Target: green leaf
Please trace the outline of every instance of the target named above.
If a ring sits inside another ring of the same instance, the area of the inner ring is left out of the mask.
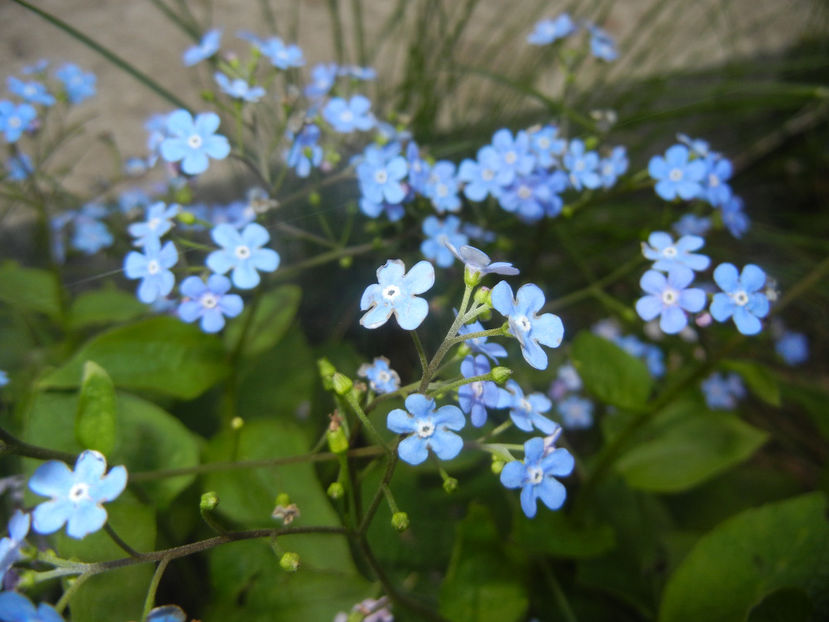
[[[527,520],[521,515],[513,524],[513,538],[531,554],[544,553],[563,558],[585,559],[601,555],[613,548],[615,544],[615,532],[609,524],[599,524],[583,525],[574,523],[572,519],[562,511],[540,513],[534,520]]]
[[[618,407],[635,409],[644,405],[650,395],[652,383],[650,375],[644,362],[630,355],[616,345],[605,339],[586,331],[581,331],[574,340],[571,346],[571,358],[588,391],[601,401]]]
[[[154,317],[107,331],[95,337],[79,349],[70,361],[41,380],[41,388],[70,388],[78,385],[84,363],[88,360],[93,360],[106,369],[117,387],[153,391],[189,400],[204,392],[228,373],[224,350],[216,337],[202,333],[198,328],[171,317]]]
[[[291,326],[299,306],[301,298],[301,287],[294,285],[284,285],[264,294],[254,308],[247,308],[241,316],[228,325],[224,335],[226,347],[230,350],[236,347],[246,323],[252,321],[247,330],[244,348],[244,354],[248,356],[254,356],[264,353],[277,344]],[[252,320],[248,319],[251,312],[255,313]]]
[[[696,412],[686,412],[675,417],[666,426],[661,426],[655,436],[632,447],[617,461],[616,468],[631,487],[656,492],[674,492],[688,489],[748,458],[765,442],[768,434],[743,422],[734,415],[701,410]]]
[[[147,306],[138,301],[133,294],[110,288],[103,288],[80,294],[73,302],[69,311],[69,325],[71,329],[77,330],[99,325],[118,324],[134,319],[147,312]]]
[[[79,444],[85,448],[95,449],[106,455],[110,453],[115,441],[116,433],[117,400],[113,383],[106,371],[93,361],[87,361],[84,365],[83,374],[75,419],[75,434]]]
[[[29,268],[24,268],[12,261],[8,261],[0,265],[0,300],[22,311],[31,311],[43,313],[53,318],[57,318],[61,315],[60,294],[59,284],[54,274],[44,270]]]
[[[826,497],[821,493],[813,493],[785,501],[748,510],[726,521],[702,538],[671,577],[664,591],[659,618],[661,622],[705,621],[710,622],[745,620],[750,610],[767,596],[782,588],[800,588],[811,598],[815,613],[814,619],[829,619],[829,524],[826,520]]]
[[[765,402],[773,406],[779,407],[781,405],[780,388],[775,377],[769,369],[763,365],[747,361],[731,360],[726,360],[721,363],[722,367],[735,372],[739,374],[746,383],[754,395]]]

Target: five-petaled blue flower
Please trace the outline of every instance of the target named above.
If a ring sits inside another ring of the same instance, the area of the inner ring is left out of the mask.
[[[458,172],[458,179],[465,182],[464,193],[467,198],[473,201],[481,201],[489,194],[497,196],[501,187],[509,183],[515,174],[511,171],[502,167],[501,158],[496,150],[490,145],[485,145],[478,150],[476,161],[468,158],[461,162]]]
[[[65,622],[62,618],[52,606],[46,603],[41,603],[36,607],[24,596],[18,592],[10,591],[0,592],[0,619],[3,622]]]
[[[504,486],[511,489],[521,488],[520,500],[522,509],[528,518],[533,518],[537,510],[537,500],[540,499],[550,510],[556,510],[562,506],[566,497],[566,489],[555,477],[564,477],[571,473],[575,465],[573,457],[566,448],[545,447],[545,438],[534,437],[524,443],[524,462],[513,461],[506,464],[501,472],[500,479]]]
[[[747,264],[740,274],[732,263],[722,263],[713,271],[714,280],[724,292],[714,294],[710,309],[711,315],[719,322],[724,322],[733,317],[734,322],[739,332],[746,335],[758,334],[762,328],[760,320],[768,314],[770,306],[767,296],[761,291],[766,281],[766,276],[763,270],[754,264]]]
[[[355,130],[367,131],[375,125],[375,119],[370,110],[371,104],[370,100],[364,96],[359,94],[353,96],[346,102],[343,98],[335,97],[329,100],[322,112],[323,118],[332,126],[335,131],[342,133],[349,133]]]
[[[294,169],[296,173],[299,177],[308,177],[313,167],[319,167],[323,159],[323,149],[318,143],[320,132],[319,128],[313,124],[307,124],[300,131],[293,139],[292,145],[284,154],[288,166]]]
[[[157,202],[147,207],[145,222],[133,223],[128,226],[128,232],[135,238],[134,243],[135,246],[144,246],[149,239],[160,240],[162,236],[168,232],[173,226],[172,219],[180,212],[180,206],[177,204],[173,204],[168,207],[164,202]]]
[[[442,160],[435,163],[430,169],[422,190],[424,195],[430,199],[436,210],[441,214],[445,211],[456,212],[461,208],[461,202],[458,193],[459,188],[455,164],[449,161]]]
[[[705,292],[701,289],[688,287],[693,280],[694,276],[693,270],[680,266],[670,271],[667,276],[654,270],[647,270],[640,280],[640,286],[648,294],[637,300],[635,307],[638,314],[645,322],[660,317],[659,327],[665,334],[676,334],[686,327],[688,319],[685,312],[696,313],[703,309],[706,302]]]
[[[590,45],[592,56],[609,62],[614,60],[618,57],[615,42],[609,34],[601,28],[593,25],[589,26],[590,36]]]
[[[106,476],[106,458],[98,451],[86,450],[78,457],[73,471],[63,462],[53,460],[43,464],[36,469],[29,481],[29,488],[37,494],[52,498],[34,508],[32,526],[35,531],[42,534],[51,534],[67,523],[67,535],[79,539],[102,528],[107,519],[107,513],[102,504],[113,500],[121,494],[127,484],[127,472],[124,466],[113,467]]]
[[[23,544],[24,540],[30,529],[31,516],[18,510],[16,510],[9,521],[8,526],[8,537],[3,537],[0,541],[0,586],[2,586],[4,575],[14,563],[20,559],[21,555],[20,550]]]
[[[400,386],[400,378],[397,372],[390,367],[390,361],[385,357],[375,357],[371,364],[365,363],[360,366],[357,372],[359,376],[367,378],[372,390],[379,394],[383,394],[396,391]]]
[[[683,145],[673,145],[666,152],[664,157],[657,155],[653,156],[649,162],[648,170],[651,177],[657,181],[655,188],[656,193],[662,198],[669,201],[674,199],[678,196],[685,201],[697,197],[702,190],[701,183],[706,173],[706,165],[701,159],[689,161],[689,149]]]
[[[775,341],[775,350],[787,365],[793,366],[798,365],[808,360],[809,354],[809,349],[808,340],[805,334],[791,331],[786,331]]]
[[[690,235],[702,236],[706,234],[711,227],[711,222],[710,218],[704,217],[699,217],[693,214],[689,213],[684,215],[676,222],[672,226],[675,232],[681,236]]]
[[[547,125],[536,130],[530,130],[530,147],[533,154],[535,155],[538,166],[545,169],[550,168],[558,162],[556,158],[562,155],[566,149],[567,145],[567,141],[558,137],[558,128],[553,125]]]
[[[49,93],[44,85],[36,81],[25,82],[13,76],[7,77],[7,86],[10,91],[24,99],[27,103],[40,104],[46,106],[52,106],[56,101],[53,95]]]
[[[55,76],[62,82],[68,98],[71,103],[76,104],[95,95],[96,91],[96,76],[93,72],[86,73],[77,65],[70,63],[66,63],[55,72]]]
[[[396,149],[384,149],[370,144],[365,150],[362,161],[358,165],[356,170],[362,195],[372,203],[379,204],[384,202],[393,204],[401,202],[407,194],[402,182],[408,172],[408,165],[406,159],[397,153]]]
[[[487,421],[487,408],[505,408],[511,403],[511,396],[506,390],[499,387],[493,381],[479,380],[461,386],[458,390],[458,402],[463,412],[470,414],[470,420],[473,426],[480,427]],[[491,366],[486,356],[480,354],[476,356],[467,356],[461,364],[460,371],[464,378],[469,378],[486,374],[491,371]]]
[[[693,235],[686,235],[682,237],[675,243],[668,233],[658,231],[650,234],[647,244],[643,242],[641,247],[644,257],[653,261],[653,269],[667,272],[678,267],[685,267],[695,271],[702,271],[707,269],[710,264],[710,259],[705,255],[690,252],[700,249],[705,243],[704,238]]]
[[[592,426],[593,420],[593,404],[590,400],[573,395],[562,400],[556,407],[562,419],[562,424],[564,428],[571,429],[586,429]]]
[[[618,146],[613,148],[610,155],[600,161],[599,168],[599,172],[601,179],[601,185],[605,188],[609,188],[614,185],[618,177],[626,172],[629,164],[625,147]]]
[[[723,223],[734,238],[740,239],[750,227],[750,220],[743,208],[743,201],[739,196],[734,195],[725,203],[721,206],[721,215]]]
[[[22,152],[19,152],[11,156],[7,162],[8,174],[8,179],[12,181],[22,181],[28,178],[34,170],[34,166],[29,156]]]
[[[335,63],[322,63],[314,65],[310,73],[310,82],[306,86],[304,91],[306,96],[310,98],[317,98],[327,95],[336,82],[339,66]]]
[[[533,31],[526,37],[529,44],[541,46],[550,44],[559,39],[566,37],[574,32],[576,27],[568,13],[563,13],[554,19],[542,19],[535,24]]]
[[[547,369],[547,356],[539,344],[554,348],[559,346],[563,337],[564,329],[560,318],[552,313],[537,315],[545,303],[545,297],[540,288],[533,284],[526,284],[519,288],[515,299],[510,285],[502,280],[492,289],[491,298],[493,307],[508,319],[510,332],[519,342],[525,360],[533,367],[540,370]]]
[[[704,162],[706,166],[706,173],[703,180],[700,198],[707,200],[713,207],[719,207],[730,201],[732,194],[731,186],[726,181],[731,177],[733,170],[731,162],[727,159],[718,155],[712,154],[705,158]]]
[[[406,410],[394,409],[387,415],[387,426],[392,432],[409,435],[398,444],[398,454],[403,461],[413,465],[419,464],[427,459],[430,448],[440,460],[448,460],[456,457],[463,447],[463,439],[453,432],[462,429],[465,424],[465,419],[460,409],[453,405],[447,405],[437,408],[434,400],[422,394],[415,393],[408,396],[405,401]]]
[[[181,168],[185,174],[194,175],[204,172],[208,167],[208,157],[215,159],[224,159],[229,155],[231,147],[226,137],[215,133],[220,123],[219,116],[211,112],[198,114],[194,119],[187,110],[180,109],[170,114],[166,121],[167,137],[163,139],[159,147],[161,156],[168,162],[182,161]]]
[[[469,347],[472,352],[480,353],[490,358],[493,362],[497,362],[499,358],[507,356],[507,351],[501,344],[495,343],[487,343],[487,336],[483,336],[465,340],[465,344]],[[460,327],[457,334],[461,335],[483,331],[484,328],[480,321],[476,321]]]
[[[700,384],[708,407],[715,410],[733,410],[737,405],[738,400],[745,396],[746,391],[741,379],[736,373],[731,373],[726,376],[719,373],[713,373]]]
[[[449,245],[456,246],[464,246],[468,241],[467,236],[460,232],[461,222],[456,216],[451,215],[442,221],[434,216],[427,217],[422,224],[423,235],[429,236],[421,244],[421,252],[426,258],[434,260],[437,265],[444,268],[451,266],[454,260]]]
[[[31,123],[37,116],[36,110],[28,103],[15,104],[7,99],[0,101],[0,130],[5,134],[5,138],[8,143],[15,143],[29,127]]]
[[[570,181],[573,187],[577,190],[581,190],[582,188],[595,189],[601,184],[601,178],[598,171],[599,163],[599,155],[594,151],[585,151],[585,145],[583,141],[579,139],[573,139],[569,144],[567,151],[563,159],[564,168],[568,171]]]
[[[227,277],[217,274],[209,275],[207,283],[197,276],[189,276],[180,284],[180,291],[186,298],[180,305],[178,309],[179,317],[186,322],[193,322],[201,318],[200,326],[204,332],[213,333],[220,331],[225,325],[224,316],[235,317],[239,315],[243,308],[243,302],[240,296],[226,293],[230,290],[231,282]]]
[[[503,185],[509,185],[517,175],[527,175],[533,170],[535,163],[535,158],[530,149],[529,137],[526,131],[519,131],[514,138],[510,129],[503,128],[494,132],[491,145],[500,158],[499,175],[499,182]]]
[[[279,37],[271,37],[259,43],[259,48],[263,55],[268,58],[273,65],[280,69],[286,69],[294,67],[300,67],[304,65],[304,59],[302,50],[295,44],[290,44],[286,45]]]
[[[406,275],[404,263],[398,259],[390,259],[377,270],[378,283],[367,286],[361,298],[360,309],[366,312],[360,320],[360,324],[372,330],[384,324],[394,314],[400,327],[406,330],[415,330],[422,322],[428,313],[428,304],[425,299],[415,296],[429,290],[434,283],[435,273],[432,264],[425,260],[417,262]]]
[[[231,97],[253,103],[262,98],[266,92],[264,88],[260,86],[251,86],[243,79],[239,78],[231,79],[221,72],[217,72],[213,75],[215,80],[223,92]]]
[[[167,241],[162,247],[159,240],[151,238],[146,241],[143,254],[136,251],[130,251],[125,258],[124,267],[125,277],[132,279],[142,279],[137,291],[138,299],[147,304],[150,304],[170,293],[175,285],[175,278],[170,269],[178,262],[178,253],[172,241]]]
[[[224,274],[232,270],[231,278],[235,286],[241,289],[250,289],[256,287],[260,282],[258,271],[273,272],[279,267],[280,257],[276,251],[268,248],[262,248],[271,238],[264,227],[256,223],[250,223],[240,232],[230,224],[219,224],[211,230],[211,237],[222,249],[211,252],[206,261],[207,267],[219,274]]]
[[[505,405],[510,408],[510,418],[517,427],[526,432],[532,432],[534,427],[546,434],[551,434],[560,426],[542,414],[549,411],[552,407],[550,399],[539,391],[526,396],[518,383],[514,380],[508,380],[506,384],[506,390],[509,394],[509,399]]]
[[[182,62],[187,66],[192,66],[214,55],[219,50],[222,34],[222,29],[211,29],[205,33],[198,44],[187,49],[182,55]]]

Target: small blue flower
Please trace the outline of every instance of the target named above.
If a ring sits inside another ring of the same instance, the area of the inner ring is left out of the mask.
[[[0,586],[2,586],[5,575],[12,565],[21,558],[21,548],[28,533],[30,528],[31,516],[18,510],[16,510],[9,521],[8,526],[8,537],[3,537],[0,541]]]
[[[529,130],[531,152],[535,155],[537,165],[544,169],[548,169],[558,164],[557,158],[563,155],[567,147],[567,141],[558,137],[558,128],[553,125],[547,125],[536,130]]]
[[[599,165],[599,172],[601,180],[601,185],[605,188],[610,188],[615,184],[618,177],[626,172],[629,164],[625,147],[618,146],[613,148],[610,156],[602,159]]]
[[[500,474],[501,483],[508,489],[522,488],[520,498],[522,510],[528,518],[533,518],[537,511],[537,500],[540,499],[551,511],[562,507],[566,497],[566,488],[554,477],[564,477],[571,473],[575,465],[574,459],[566,448],[545,447],[545,438],[534,437],[524,443],[524,462],[513,461],[506,464]]]
[[[502,168],[501,158],[496,150],[489,144],[478,149],[476,160],[466,159],[461,162],[458,174],[458,180],[465,182],[464,193],[467,198],[473,201],[481,201],[489,194],[496,197],[501,187],[507,185],[514,175],[511,171]]]
[[[450,212],[457,212],[462,205],[458,195],[459,187],[455,164],[449,161],[442,160],[435,163],[431,168],[422,190],[423,194],[431,200],[434,207],[439,213]]]
[[[49,65],[49,59],[40,59],[33,64],[25,66],[21,71],[24,75],[28,75],[39,74],[45,71],[45,70]]]
[[[365,197],[361,197],[359,201],[360,210],[367,216],[371,218],[378,218],[380,214],[385,213],[390,222],[395,222],[403,218],[405,214],[405,209],[401,204],[384,202],[376,203],[371,201]]]
[[[36,109],[27,103],[15,104],[7,99],[0,101],[0,130],[5,134],[5,138],[8,143],[15,143],[30,126],[37,116]]]
[[[264,96],[266,92],[264,88],[260,86],[250,86],[247,81],[237,78],[232,80],[221,72],[217,72],[213,75],[215,80],[223,92],[231,97],[253,103],[256,102]]]
[[[550,44],[559,39],[564,38],[575,32],[576,27],[568,13],[563,13],[554,19],[542,19],[535,24],[533,31],[526,37],[529,44],[541,46]]]
[[[167,120],[170,114],[157,114],[152,116],[144,123],[144,127],[148,134],[146,146],[149,153],[147,160],[148,166],[154,166],[159,156],[160,145],[167,136]]]
[[[664,157],[657,155],[652,157],[649,163],[648,170],[651,177],[657,181],[655,188],[656,193],[665,200],[669,201],[673,200],[678,196],[684,200],[690,200],[698,196],[702,189],[701,183],[706,173],[706,164],[700,159],[689,161],[689,149],[683,145],[673,145],[666,152]]]
[[[420,155],[420,151],[417,145],[414,141],[410,141],[407,146],[406,151],[406,157],[408,172],[408,183],[412,191],[428,196],[426,193],[426,187],[427,183],[430,178],[430,169],[429,165]],[[450,174],[454,175],[454,165]],[[442,212],[444,210],[440,209],[438,211]],[[457,211],[451,209],[448,211]]]
[[[700,197],[709,202],[712,206],[717,207],[725,205],[732,197],[732,191],[727,181],[731,177],[733,170],[731,162],[727,159],[713,154],[704,159],[704,163],[706,167],[706,171],[701,188]]]
[[[529,175],[535,165],[535,159],[530,149],[529,135],[524,131],[519,131],[514,138],[509,129],[503,128],[495,132],[492,139],[492,146],[500,158],[500,162],[498,179],[501,185],[509,185],[517,175]]]
[[[371,202],[377,204],[385,202],[393,204],[400,203],[406,197],[406,191],[402,183],[408,171],[408,166],[405,158],[397,154],[396,149],[383,149],[373,145],[369,145],[364,152],[363,159],[358,165],[356,170],[362,195]]]
[[[175,605],[164,605],[166,606],[157,607],[152,609],[147,616],[146,622],[186,622],[187,617],[184,611],[179,607]]]
[[[36,607],[23,595],[13,591],[0,592],[0,619],[3,622],[64,622],[63,618],[59,615],[53,607],[46,603],[41,603]]]
[[[546,173],[515,177],[512,184],[500,190],[498,197],[499,204],[506,212],[515,213],[524,223],[532,223],[536,222],[546,215],[552,217],[558,215],[561,211],[563,203],[558,194],[564,190],[568,184],[567,175],[561,171],[557,170],[549,174]]]
[[[519,270],[508,262],[492,262],[488,255],[479,249],[475,247],[467,245],[462,245],[458,249],[451,243],[447,245],[449,249],[465,266],[465,271],[478,278],[490,273],[510,276],[519,274]]]
[[[344,66],[339,69],[339,75],[353,78],[357,80],[366,81],[371,81],[376,79],[377,75],[376,71],[371,67],[364,67],[353,65]]]
[[[575,368],[570,364],[566,364],[559,367],[556,378],[552,383],[548,392],[551,398],[557,401],[562,399],[568,392],[581,390],[582,385],[582,381]]]
[[[695,313],[700,311],[705,307],[706,299],[705,292],[698,288],[688,288],[694,277],[693,270],[680,266],[670,271],[667,276],[654,270],[648,270],[641,278],[640,285],[647,295],[637,300],[635,307],[638,314],[645,322],[660,317],[659,327],[665,334],[676,334],[688,325],[686,312]]]
[[[500,343],[487,343],[487,337],[483,336],[465,340],[464,342],[472,352],[482,354],[486,356],[494,362],[497,362],[499,358],[507,356],[507,351]],[[460,327],[457,334],[461,335],[483,331],[484,327],[477,319],[476,321]]]
[[[429,216],[422,222],[422,231],[427,238],[421,243],[420,250],[425,257],[434,261],[438,266],[446,268],[452,265],[454,261],[452,253],[448,245],[457,246],[465,245],[468,241],[467,236],[460,232],[461,222],[456,216],[450,215],[443,221],[434,216]]]
[[[591,53],[595,57],[609,62],[615,60],[618,56],[614,39],[604,30],[594,25],[588,26],[590,33],[590,43]]]
[[[492,381],[484,381],[480,380],[461,386],[458,390],[458,402],[463,412],[469,414],[472,425],[480,428],[487,420],[487,408],[506,408],[511,402],[511,395],[506,390],[499,387]],[[489,373],[492,369],[488,360],[483,354],[475,356],[468,356],[462,361],[460,369],[464,379]]]
[[[563,427],[567,429],[587,429],[591,427],[593,422],[593,403],[587,399],[573,395],[564,399],[557,405],[557,409],[561,416]]]
[[[393,432],[400,434],[410,434],[398,444],[398,453],[401,459],[409,464],[416,465],[426,461],[430,448],[440,460],[448,460],[457,456],[463,447],[463,439],[453,432],[462,429],[465,424],[465,419],[460,409],[452,405],[447,405],[437,408],[434,400],[422,394],[415,393],[408,396],[405,401],[406,410],[394,409],[387,415],[387,428]]]
[[[146,159],[138,157],[129,157],[124,161],[123,172],[128,177],[140,177],[147,173],[149,164]]]
[[[296,44],[290,44],[286,45],[279,37],[271,37],[259,43],[259,48],[263,55],[268,58],[275,67],[285,70],[294,67],[300,67],[304,65],[304,59],[302,50]]]
[[[485,229],[479,225],[471,223],[463,223],[462,230],[470,239],[485,243],[490,243],[495,241],[496,237],[495,233]]]
[[[185,66],[193,66],[217,53],[220,47],[222,33],[222,29],[211,29],[206,32],[198,44],[187,49],[182,55],[182,61]]]
[[[2,370],[0,370],[0,387],[2,387],[8,385],[9,381],[8,375],[6,371]]]
[[[159,147],[162,158],[169,162],[182,161],[181,168],[185,174],[194,175],[204,172],[208,167],[208,157],[215,159],[224,159],[230,154],[230,144],[224,136],[215,133],[220,123],[219,116],[212,112],[198,114],[195,119],[185,110],[181,109],[169,114],[166,123],[167,137],[162,140]]]
[[[285,153],[285,158],[289,167],[293,168],[298,176],[304,178],[309,176],[312,168],[319,167],[323,159],[323,149],[318,144],[320,133],[319,128],[312,123],[304,126],[296,136],[289,136],[293,141],[291,147]]]
[[[723,292],[714,294],[710,309],[711,315],[719,322],[724,322],[733,317],[737,330],[744,335],[753,335],[759,333],[763,327],[760,319],[768,314],[770,306],[767,296],[760,291],[766,283],[766,276],[763,270],[754,264],[747,264],[740,274],[732,263],[722,263],[713,271],[714,280]]]
[[[711,229],[711,219],[704,217],[698,217],[693,214],[689,213],[684,215],[675,223],[672,226],[675,232],[681,236],[690,235],[703,236]]]
[[[721,213],[722,221],[733,237],[740,239],[746,233],[750,226],[750,220],[743,210],[743,199],[733,194],[732,196],[721,208]]]
[[[34,171],[34,167],[29,156],[22,152],[18,152],[17,154],[11,156],[7,162],[8,174],[8,179],[12,181],[22,181],[28,178]]]
[[[677,140],[688,147],[692,153],[698,157],[704,158],[711,154],[709,143],[702,139],[693,139],[682,133],[677,133]]]
[[[805,334],[792,331],[786,331],[775,341],[775,349],[777,353],[788,366],[795,366],[801,364],[808,360],[809,356],[809,347],[808,340]]]
[[[211,230],[211,237],[222,249],[211,252],[206,261],[207,267],[218,274],[225,274],[232,270],[231,278],[235,286],[241,289],[250,289],[256,287],[260,282],[258,271],[273,272],[279,267],[280,257],[276,251],[268,248],[262,248],[271,238],[264,227],[256,223],[250,223],[240,232],[230,224],[219,224]]]
[[[339,133],[349,133],[355,130],[367,131],[373,127],[376,121],[370,109],[372,104],[369,99],[359,94],[351,97],[347,102],[343,98],[335,97],[330,100],[323,109],[322,114],[323,118]]]
[[[177,204],[173,204],[168,207],[164,202],[157,202],[147,207],[146,213],[146,220],[143,222],[133,223],[128,226],[128,232],[135,238],[134,245],[140,247],[145,245],[149,239],[160,240],[163,235],[170,231],[174,225],[172,219],[180,212],[180,206]]]
[[[71,241],[71,247],[88,255],[92,255],[104,248],[111,246],[114,241],[112,234],[104,223],[92,217],[85,215],[81,212],[80,214],[76,215],[73,222],[74,228],[74,232]]]
[[[690,252],[697,250],[703,246],[705,242],[703,238],[691,235],[682,236],[675,244],[669,234],[662,232],[652,232],[649,237],[647,244],[643,242],[641,247],[644,257],[655,262],[652,267],[653,269],[667,272],[678,267],[685,267],[695,271],[702,271],[707,269],[710,264],[710,258],[705,255]]]
[[[310,71],[311,81],[305,88],[305,95],[310,98],[318,98],[327,95],[335,83],[338,73],[338,65],[335,63],[321,63],[315,65]]]
[[[51,534],[67,523],[67,535],[79,539],[102,528],[107,519],[107,513],[102,504],[113,500],[121,494],[127,484],[127,472],[124,466],[115,466],[106,476],[106,458],[98,451],[86,450],[78,457],[73,472],[61,461],[49,461],[36,469],[29,481],[29,488],[38,495],[52,498],[37,506],[33,512],[32,528],[40,534]]]
[[[96,91],[96,76],[93,72],[86,73],[77,65],[70,63],[66,63],[55,72],[55,76],[62,82],[68,98],[71,103],[77,104],[95,95]]]
[[[577,191],[583,188],[594,189],[601,185],[601,178],[598,173],[599,157],[595,151],[585,151],[585,146],[583,141],[579,139],[573,139],[569,144],[567,152],[564,156],[563,161],[564,168],[568,171],[570,182]]]
[[[425,299],[415,296],[429,290],[434,283],[435,275],[433,265],[427,261],[420,261],[412,267],[408,274],[405,273],[405,265],[400,259],[390,259],[377,270],[378,283],[367,286],[361,298],[360,309],[366,312],[360,320],[360,324],[369,329],[377,328],[386,323],[393,313],[400,327],[406,330],[414,330],[419,326],[428,314],[428,304]]]
[[[207,217],[211,224],[215,226],[222,224],[228,224],[238,230],[240,230],[256,219],[256,213],[249,203],[245,201],[238,200],[225,205],[214,205],[208,210]]]
[[[741,379],[737,374],[731,372],[728,376],[724,376],[718,373],[714,373],[702,382],[701,385],[707,406],[711,409],[718,410],[732,410],[736,408],[738,400],[744,397],[746,392]]]
[[[7,79],[7,86],[9,91],[17,95],[29,103],[50,106],[54,104],[56,100],[53,95],[49,93],[44,85],[38,82],[25,82],[10,75]]]
[[[542,393],[538,392],[525,396],[519,384],[514,380],[508,380],[506,384],[506,390],[509,394],[509,401],[504,405],[510,408],[509,415],[514,424],[523,431],[530,432],[535,428],[546,434],[552,434],[560,426],[542,414],[549,411],[552,407],[552,403],[549,398]]]
[[[124,267],[125,276],[130,279],[142,279],[137,291],[138,299],[147,304],[150,304],[170,293],[175,285],[175,277],[170,270],[178,261],[178,253],[172,241],[166,242],[162,248],[158,240],[148,239],[143,249],[145,254],[134,251],[129,252],[125,258]]]
[[[492,306],[509,320],[509,331],[519,342],[525,360],[533,367],[540,370],[547,369],[547,356],[539,344],[554,348],[559,346],[563,337],[564,329],[560,318],[552,313],[537,315],[545,303],[545,297],[539,287],[533,284],[526,284],[519,288],[515,299],[513,299],[513,290],[507,282],[501,281],[491,291]]]
[[[385,357],[375,357],[372,364],[364,363],[358,369],[358,375],[368,379],[372,390],[378,394],[383,394],[393,392],[400,388],[400,378],[397,372],[390,367],[390,361]]]
[[[215,333],[221,331],[225,324],[225,317],[237,317],[243,311],[243,302],[240,296],[226,293],[230,290],[231,282],[227,277],[213,273],[208,279],[207,284],[200,278],[196,276],[189,276],[180,285],[180,293],[187,298],[178,307],[178,315],[184,321],[189,323],[201,319],[200,325],[202,330],[207,333]]]

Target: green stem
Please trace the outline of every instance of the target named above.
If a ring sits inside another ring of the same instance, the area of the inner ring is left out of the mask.
[[[104,530],[117,546],[133,557],[138,557],[140,554],[127,544],[115,531],[109,523],[104,524]]]
[[[353,391],[349,391],[345,396],[346,401],[358,417],[364,426],[372,435],[380,446],[386,449],[386,453],[390,451],[386,445],[382,437],[372,423],[360,405]]]
[[[554,598],[565,622],[578,622],[578,621],[560,584],[546,560],[541,560],[539,563],[545,578],[552,591]]]
[[[145,600],[141,621],[145,621],[154,605],[156,593],[162,577],[169,563],[170,559],[165,557],[159,561],[150,583]]]
[[[460,387],[474,382],[485,381],[495,381],[492,371],[488,373],[470,377],[463,378],[443,384],[437,384],[434,389],[430,389],[426,392],[434,394],[448,392],[456,389]]]
[[[499,336],[504,336],[509,334],[505,332],[503,327],[493,329],[489,329],[481,331],[472,332],[459,335],[447,340],[449,346],[469,340],[482,337]]]
[[[418,354],[421,366],[423,376],[427,375],[428,364],[427,357],[422,343],[416,331],[411,329],[409,332],[411,336]]]
[[[459,329],[463,324],[463,320],[467,310],[473,289],[469,284],[465,284],[465,288],[461,304],[455,319],[442,343],[425,370],[422,377],[419,385],[418,392],[424,392],[428,386],[430,381],[441,361],[453,344],[452,341]]]
[[[64,592],[54,608],[60,615],[69,603],[69,601],[74,594],[85,582],[89,578],[95,573],[91,570],[79,576],[69,585],[69,586]]]
[[[41,460],[52,460],[54,459],[74,464],[77,456],[71,453],[44,448],[26,443],[17,438],[1,427],[0,429],[0,454],[8,453]]]

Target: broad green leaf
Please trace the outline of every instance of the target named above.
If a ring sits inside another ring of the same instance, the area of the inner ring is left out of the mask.
[[[122,323],[134,319],[147,312],[147,306],[138,301],[134,294],[111,288],[104,288],[82,293],[73,301],[69,311],[69,325],[74,330],[86,328],[93,326]]]
[[[563,511],[546,512],[541,512],[532,520],[525,520],[522,514],[513,524],[513,538],[530,553],[544,553],[563,558],[590,558],[603,554],[615,546],[615,534],[611,526],[607,524],[578,525]]]
[[[22,267],[12,261],[8,261],[0,265],[0,300],[22,311],[31,311],[43,313],[53,318],[59,317],[61,313],[59,284],[54,274],[44,270]]]
[[[673,420],[670,425],[663,427],[658,435],[631,448],[617,461],[616,468],[631,487],[656,492],[674,492],[688,489],[746,459],[754,453],[767,439],[766,433],[743,422],[734,415],[725,413],[713,413],[702,410]]]
[[[826,497],[821,493],[812,493],[781,502],[748,510],[726,521],[702,538],[671,577],[664,591],[659,618],[661,622],[705,621],[710,622],[745,620],[751,610],[767,596],[783,588],[799,588],[808,595],[815,612],[814,619],[829,619],[829,524],[826,520]]]
[[[154,317],[128,325],[115,328],[100,334],[88,342],[63,366],[45,377],[41,382],[42,388],[70,388],[79,385],[83,364],[88,360],[93,360],[106,369],[117,387],[139,390],[148,390],[184,399],[191,399],[199,395],[225,376],[228,370],[224,351],[218,338],[203,333],[196,327],[171,317]]]
[[[637,408],[643,406],[650,394],[652,383],[650,375],[644,362],[630,355],[616,345],[605,339],[586,331],[581,331],[575,338],[571,346],[571,358],[583,381],[587,391],[603,402],[624,408]]]
[[[781,405],[780,388],[774,375],[767,367],[756,363],[746,361],[734,360],[727,360],[722,362],[722,367],[735,372],[739,374],[746,383],[753,394],[765,402],[773,406],[779,407]]]
[[[87,361],[84,365],[77,410],[75,420],[75,434],[79,444],[85,448],[95,449],[107,455],[111,452],[116,436],[117,402],[114,385],[106,371],[93,361]]]
[[[503,540],[488,511],[483,506],[471,504],[466,518],[456,525],[456,537],[451,561],[440,591],[440,613],[450,620],[474,620],[480,622],[507,622],[524,619],[528,605],[525,581],[517,571],[515,564],[507,557],[501,544]]]
[[[301,297],[301,288],[295,285],[283,285],[263,295],[259,301],[245,310],[241,316],[228,324],[224,337],[228,350],[236,348],[247,321],[252,322],[247,329],[243,353],[248,356],[255,356],[265,352],[277,344],[290,327],[298,310]],[[252,320],[248,320],[251,312],[255,313]]]

